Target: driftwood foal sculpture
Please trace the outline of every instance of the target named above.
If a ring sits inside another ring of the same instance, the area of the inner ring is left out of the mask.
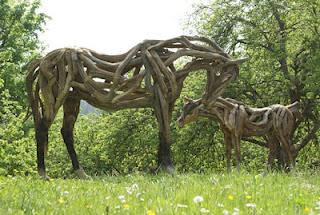
[[[185,79],[192,70],[206,70],[208,79],[207,88],[207,93],[213,101],[221,94],[230,81],[236,77],[239,70],[237,66],[245,60],[234,60],[227,54],[214,42],[205,38],[182,36],[167,40],[147,40],[140,43],[122,55],[110,55],[100,54],[92,50],[83,48],[78,49],[66,48],[54,50],[42,58],[31,62],[26,80],[28,96],[32,110],[36,132],[38,173],[43,177],[47,177],[45,169],[44,156],[48,143],[48,131],[60,107],[63,106],[64,116],[61,132],[75,171],[81,177],[87,177],[84,171],[80,166],[74,149],[73,130],[79,111],[80,99],[85,100],[93,106],[109,111],[130,108],[142,108],[149,107],[153,108],[159,125],[159,136],[160,142],[158,152],[158,165],[170,172],[174,171],[170,151],[170,129],[169,125],[175,101],[179,96]],[[187,57],[181,67],[177,68],[175,62],[183,57]]]
[[[241,155],[240,150],[240,141],[243,137],[258,136],[265,136],[268,141],[269,152],[268,163],[270,167],[274,164],[275,155],[277,152],[277,144],[280,143],[286,153],[288,160],[288,167],[294,167],[293,145],[291,140],[295,119],[293,113],[297,111],[298,107],[298,103],[296,102],[288,106],[278,105],[274,105],[263,108],[252,108],[240,102],[233,99],[227,99],[219,97],[216,102],[208,104],[208,102],[202,99],[197,100],[185,99],[185,103],[183,107],[182,113],[178,120],[179,127],[182,127],[186,124],[196,120],[199,116],[217,119],[224,134],[224,141],[226,149],[227,165],[227,170],[230,171],[231,165],[230,161],[232,148],[236,149],[235,150],[237,165],[237,170],[240,170]]]

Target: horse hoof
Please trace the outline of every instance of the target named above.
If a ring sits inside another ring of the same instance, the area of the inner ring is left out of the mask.
[[[86,174],[82,167],[78,168],[80,169],[75,170],[76,175],[81,179],[86,180],[90,179],[91,177]]]
[[[174,166],[170,165],[166,165],[168,166],[162,166],[161,170],[166,173],[170,174],[171,175],[175,175],[176,172]]]
[[[166,166],[165,169],[166,172],[172,175],[174,175],[176,172],[175,168],[172,166]]]
[[[42,179],[48,181],[50,180],[50,177],[46,174],[45,170],[38,170],[39,175],[41,178]]]

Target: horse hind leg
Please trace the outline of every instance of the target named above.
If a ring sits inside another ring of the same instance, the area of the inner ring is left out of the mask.
[[[64,103],[63,108],[64,114],[63,121],[63,125],[61,129],[61,133],[68,152],[70,159],[71,159],[73,168],[78,177],[82,179],[86,179],[89,177],[88,176],[80,165],[77,156],[76,152],[74,148],[74,126],[78,116],[79,112],[80,104],[80,100],[69,97],[67,97]]]
[[[50,178],[47,175],[45,165],[45,155],[48,149],[48,131],[50,126],[50,122],[47,120],[43,118],[41,118],[36,124],[35,134],[36,138],[37,148],[37,164],[38,174],[43,178],[47,180]]]

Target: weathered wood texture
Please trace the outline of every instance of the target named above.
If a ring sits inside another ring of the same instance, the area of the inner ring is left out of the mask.
[[[185,79],[189,73],[195,70],[207,70],[208,80],[206,91],[206,97],[214,102],[227,86],[238,74],[239,70],[238,66],[243,60],[234,60],[219,47],[214,41],[201,37],[180,36],[169,40],[146,40],[135,46],[126,53],[119,55],[111,55],[101,54],[87,48],[65,48],[54,50],[42,58],[31,63],[26,83],[28,96],[32,109],[36,131],[41,137],[49,129],[59,109],[62,105],[66,106],[66,100],[70,104],[76,104],[82,99],[94,106],[106,110],[116,110],[128,108],[153,107],[159,124],[159,133],[160,143],[158,157],[158,163],[168,169],[172,167],[169,144],[170,140],[170,130],[169,126],[174,103],[179,96]],[[43,144],[47,145],[46,137],[38,140],[38,166],[39,172],[45,172],[42,148]],[[45,131],[41,132],[40,125],[45,125]],[[78,169],[79,165],[75,164],[73,168]],[[71,158],[75,157],[71,152]]]
[[[268,166],[274,166],[274,160],[279,158],[278,154],[281,146],[286,154],[285,166],[290,167],[294,167],[294,160],[297,155],[297,150],[292,143],[292,133],[294,129],[295,119],[294,115],[298,110],[298,104],[297,102],[287,106],[280,105],[278,104],[263,108],[253,108],[233,99],[219,97],[214,103],[205,99],[194,100],[186,99],[182,113],[178,120],[178,124],[182,127],[187,123],[194,121],[200,116],[205,117],[212,118],[218,121],[224,134],[224,140],[226,148],[228,170],[230,170],[231,149],[234,148],[236,153],[238,171],[240,167],[241,156],[240,151],[240,140],[245,137],[260,136],[264,136],[267,140],[269,151]]]

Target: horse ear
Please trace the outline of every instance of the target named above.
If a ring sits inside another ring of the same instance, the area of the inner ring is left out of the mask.
[[[193,102],[197,105],[203,104],[202,103],[202,99],[200,98],[196,100],[193,100]]]
[[[293,103],[287,106],[287,107],[290,111],[294,113],[297,112],[298,112],[299,108],[299,102],[297,101]]]
[[[188,103],[193,101],[193,100],[187,97],[183,97],[184,104]]]

